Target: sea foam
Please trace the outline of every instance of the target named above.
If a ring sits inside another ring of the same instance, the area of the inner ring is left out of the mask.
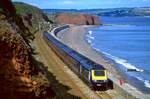
[[[127,61],[128,60],[122,59],[120,58],[112,55],[108,53],[101,51],[100,49],[94,48],[96,50],[102,53],[107,57],[113,60],[114,61],[116,61],[114,62],[123,66],[127,69],[131,69],[135,70],[139,72],[143,72],[144,70],[138,68]]]
[[[88,31],[88,34],[85,36],[87,36],[87,40],[90,45],[92,45],[92,40],[96,39],[92,36],[92,31]]]
[[[120,57],[117,57],[105,52],[102,52],[102,53],[113,60],[117,63],[122,65],[123,66],[127,69],[131,69],[135,70],[139,72],[143,72],[143,70],[138,68],[127,61],[127,60],[119,58]]]
[[[127,60],[119,58],[119,57],[114,56],[110,54],[99,50],[100,49],[94,48],[95,49],[100,52],[101,52],[107,57],[113,60],[117,63],[123,66],[127,69],[129,69],[134,70],[139,72],[143,72],[144,70],[138,68],[127,61]],[[90,30],[89,29],[87,36],[87,40],[89,44],[90,42],[90,45],[94,45],[92,43],[92,40],[96,39],[92,36],[92,33],[94,33]]]
[[[87,39],[88,43],[91,44],[93,42],[89,39]]]
[[[87,35],[88,38],[94,40],[96,38],[92,36],[90,36],[92,35]]]
[[[115,56],[112,56],[111,54],[104,52],[100,51],[100,49],[94,48],[96,50],[101,52],[105,55],[107,56],[105,57],[108,57],[113,60],[117,63],[122,65],[123,66],[128,69],[135,69],[137,71],[142,72],[145,70],[140,69],[133,65],[127,62],[127,60],[119,58]],[[143,82],[144,82],[145,86],[145,87],[150,88],[150,81],[148,80],[144,80],[143,78],[135,76],[137,79]]]
[[[88,32],[91,36],[92,32],[90,29]]]
[[[150,88],[150,81],[148,80],[144,80],[144,79],[140,77],[136,77],[137,79],[143,82],[144,82],[145,86],[145,87]]]

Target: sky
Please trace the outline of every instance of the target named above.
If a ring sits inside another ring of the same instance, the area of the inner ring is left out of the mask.
[[[150,7],[150,0],[13,0],[11,1],[16,1],[23,2],[36,6],[42,9],[47,9],[45,8],[54,9],[91,9],[95,8],[93,9],[102,8],[111,8],[126,7]]]

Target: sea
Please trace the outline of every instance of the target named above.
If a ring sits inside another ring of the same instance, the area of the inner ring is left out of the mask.
[[[90,28],[88,28],[86,38],[88,43],[95,49],[105,57],[109,60],[114,63],[117,69],[125,75],[127,81],[126,82],[132,85],[139,90],[144,93],[146,93],[150,94],[150,17],[100,17],[100,21],[101,21],[103,25]]]

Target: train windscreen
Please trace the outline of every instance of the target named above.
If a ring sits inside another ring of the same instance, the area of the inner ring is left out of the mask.
[[[95,76],[105,76],[105,71],[103,70],[95,70],[94,73]]]

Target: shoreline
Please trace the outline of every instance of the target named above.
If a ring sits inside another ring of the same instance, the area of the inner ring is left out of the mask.
[[[114,64],[110,63],[110,60],[106,59],[106,57],[101,53],[96,50],[97,49],[92,48],[92,46],[87,42],[86,38],[87,32],[87,28],[91,27],[93,26],[74,26],[72,27],[75,29],[71,30],[72,28],[71,29],[67,29],[60,31],[57,35],[58,38],[65,44],[75,50],[79,52],[81,52],[79,53],[91,59],[95,62],[102,65],[112,73],[112,71],[114,75],[119,79],[120,79],[124,78],[122,74],[119,73]],[[77,35],[69,35],[71,31],[71,34],[73,32],[77,33],[75,34]],[[71,39],[76,38],[73,40]],[[77,41],[79,42],[76,42]]]
[[[123,78],[124,83],[127,83],[132,86],[136,88],[136,89],[144,94],[149,94],[150,93],[150,89],[148,88],[144,85],[141,86],[143,87],[139,86],[144,83],[145,82],[143,82],[139,80],[133,76],[130,76],[130,75],[126,73],[126,70],[125,72],[123,68],[122,70],[123,66],[122,68],[123,65],[117,63],[116,64],[114,60],[108,57],[102,52],[100,50],[93,47],[91,42],[88,42],[87,35],[91,34],[88,32],[90,30],[91,32],[90,28],[92,27],[87,27],[89,28],[85,28],[86,30],[85,40],[89,45],[90,46],[94,49],[92,50],[95,50],[100,56],[104,58],[104,60],[108,61],[108,62],[111,66],[115,68],[118,74],[121,78],[122,80]],[[137,72],[141,72],[139,71],[134,71]]]
[[[127,75],[123,74],[125,73],[118,68],[120,67],[117,67],[116,63],[111,59],[105,56],[105,54],[104,54],[100,51],[93,47],[92,47],[91,42],[90,44],[87,40],[87,37],[86,37],[89,33],[88,32],[88,28],[92,28],[90,27],[86,27],[85,29],[86,33],[85,34],[85,39],[84,37],[85,41],[85,43],[86,41],[88,45],[91,46],[91,48],[95,51],[96,51],[97,54],[99,54],[99,56],[103,58],[106,62],[107,63],[111,65],[114,69],[116,73],[117,76],[118,74],[118,79],[122,79],[125,81],[123,82],[128,82],[128,80],[126,78]],[[110,70],[110,72],[111,72],[111,71]]]
[[[68,46],[77,51],[81,54],[89,58],[95,62],[102,65],[109,71],[109,75],[108,75],[113,81],[115,85],[115,89],[120,90],[120,87],[122,91],[124,90],[125,95],[131,94],[131,96],[140,97],[140,98],[143,97],[146,99],[150,96],[146,94],[145,94],[140,91],[135,87],[131,85],[127,82],[124,83],[123,86],[120,86],[119,80],[122,79],[124,79],[125,81],[126,75],[123,74],[122,71],[118,71],[117,67],[113,64],[107,59],[106,58],[103,54],[104,53],[99,52],[95,49],[88,43],[86,39],[86,35],[88,34],[87,29],[87,28],[91,28],[93,26],[73,26],[75,25],[71,26],[69,27],[71,28],[63,30],[58,33],[57,36],[60,40],[61,41]]]

